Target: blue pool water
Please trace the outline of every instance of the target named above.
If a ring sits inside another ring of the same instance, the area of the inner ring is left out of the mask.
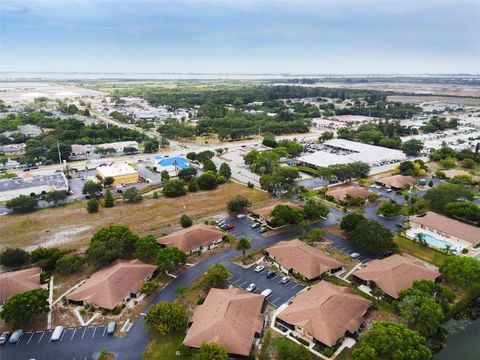
[[[157,162],[159,166],[163,166],[164,167],[169,166],[173,166],[176,160],[177,166],[180,169],[190,168],[190,165],[187,159],[180,157],[176,157],[166,158],[156,157],[155,159]]]
[[[435,247],[439,249],[444,249],[451,244],[443,240],[438,239],[428,234],[423,234],[424,240],[430,245]],[[454,248],[450,248],[453,253],[456,253],[458,250]]]

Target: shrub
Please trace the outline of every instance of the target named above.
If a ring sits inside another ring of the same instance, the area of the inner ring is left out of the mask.
[[[87,209],[88,213],[94,213],[98,212],[99,208],[98,202],[95,198],[91,198],[88,202],[87,205]]]
[[[189,217],[185,214],[183,214],[180,219],[180,223],[183,228],[187,228],[191,226],[192,226],[193,222],[190,217]]]

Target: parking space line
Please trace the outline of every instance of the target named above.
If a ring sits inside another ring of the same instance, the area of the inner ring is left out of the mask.
[[[42,339],[45,333],[45,331],[43,331],[41,336],[38,342],[39,344]]]
[[[295,288],[300,284],[298,283],[296,283],[291,289],[293,290]]]
[[[81,338],[83,339],[86,331],[87,329],[87,327],[84,327],[84,331]]]
[[[73,333],[71,337],[71,341],[72,340],[76,332],[77,328],[75,328]]]
[[[248,282],[243,282],[243,283],[238,286],[241,287],[247,283]]]
[[[107,329],[107,326],[105,326],[104,329],[102,336],[104,337]]]
[[[278,275],[276,275],[271,279],[274,280],[280,275],[276,274]]]
[[[97,330],[97,326],[96,326],[93,332],[92,337],[93,338],[94,338],[96,330]]]
[[[28,345],[29,343],[35,334],[37,332],[33,331],[35,332],[32,332],[32,334],[27,342]]]
[[[276,298],[272,303],[273,304],[277,302],[280,298],[280,297]]]
[[[22,335],[15,345],[15,346],[19,346],[18,345],[23,337],[25,335]]]
[[[241,281],[241,278],[238,279],[231,283],[233,285],[237,283],[239,281]]]
[[[65,330],[64,330],[62,334],[60,339],[59,340],[59,341],[63,341],[62,340],[64,336],[68,330],[69,329]]]

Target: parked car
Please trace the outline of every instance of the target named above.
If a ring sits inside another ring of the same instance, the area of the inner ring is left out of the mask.
[[[123,190],[119,188],[115,191],[117,191],[117,193],[123,193]]]
[[[275,277],[276,273],[275,271],[268,271],[266,274],[266,278],[270,279],[271,278]]]
[[[237,217],[238,219],[242,219],[246,217],[246,215],[244,214],[238,214]]]
[[[266,268],[262,265],[259,265],[255,267],[254,271],[258,273],[265,269]]]
[[[290,282],[290,278],[286,276],[284,277],[282,277],[280,283],[282,284],[286,284]]]
[[[109,335],[113,335],[115,331],[116,325],[117,324],[113,321],[112,321],[108,323],[107,328],[107,334]]]
[[[252,292],[256,289],[256,285],[255,283],[251,283],[246,289],[248,292]]]
[[[253,229],[260,227],[260,224],[258,223],[253,223],[251,226],[252,230]]]
[[[22,337],[24,335],[24,331],[22,329],[18,329],[13,332],[8,341],[8,343],[12,344],[16,344]]]
[[[272,294],[272,290],[270,289],[265,289],[265,290],[261,292],[261,296],[262,295],[266,297],[270,296]]]
[[[354,259],[359,257],[360,255],[361,254],[355,252],[351,254],[350,257]]]
[[[56,326],[54,330],[51,337],[51,341],[56,341],[60,340],[61,337],[64,331],[64,328],[61,326]]]
[[[222,219],[220,221],[219,219],[216,223],[217,225],[221,225],[228,222],[227,221],[226,219]]]
[[[268,230],[268,228],[264,226],[263,225],[260,229],[260,232],[263,233],[267,232]]]
[[[7,341],[9,337],[9,332],[3,332],[0,336],[0,345],[4,345]]]
[[[231,224],[229,224],[225,226],[225,230],[231,230],[235,228],[235,226]]]

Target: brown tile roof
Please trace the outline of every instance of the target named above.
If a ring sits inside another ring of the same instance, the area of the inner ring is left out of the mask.
[[[445,234],[471,243],[475,245],[480,242],[480,228],[472,225],[467,224],[457,220],[429,211],[423,216],[418,216],[411,219],[410,221],[415,224],[419,224]]]
[[[310,246],[298,239],[295,239],[290,241],[282,241],[273,246],[266,249],[265,251],[275,258],[275,261],[285,268],[288,269],[292,269],[308,279],[314,279],[329,270],[342,267],[342,263],[324,253],[324,252],[311,246]]]
[[[22,270],[3,273],[0,274],[0,304],[12,297],[15,293],[32,290],[40,287],[40,280],[41,268],[36,267],[33,268]]]
[[[277,202],[265,207],[256,208],[251,210],[251,212],[260,216],[267,221],[271,220],[271,213],[277,205],[287,205],[294,208],[298,209],[302,209],[303,208],[299,205],[295,203],[291,202]]]
[[[398,175],[394,175],[392,176],[386,177],[374,180],[376,181],[374,182],[380,183],[386,186],[397,188],[403,188],[406,184],[415,185],[416,183],[416,179],[411,176]]]
[[[157,243],[170,247],[176,247],[183,251],[187,252],[200,247],[201,246],[207,246],[217,240],[226,236],[226,234],[214,227],[203,224],[198,224],[188,228],[177,231],[173,233],[157,239]]]
[[[347,197],[346,196],[367,198],[371,193],[368,189],[358,186],[354,186],[352,185],[350,186],[334,188],[329,189],[326,193],[327,196],[331,196],[334,198],[338,201],[345,201]]]
[[[368,300],[362,297],[353,294],[349,288],[337,286],[322,280],[306,292],[302,292],[295,297],[291,305],[278,314],[278,318],[291,325],[301,327],[317,340],[328,346],[333,346],[348,331],[353,334],[363,322],[363,315],[372,303]]]
[[[446,175],[444,176],[448,179],[452,179],[457,176],[461,176],[464,175],[469,176],[471,177],[473,182],[477,183],[480,181],[480,177],[478,176],[474,176],[467,171],[465,170],[455,169],[452,169],[448,170],[440,170]]]
[[[183,342],[185,345],[198,348],[203,342],[215,342],[228,348],[229,353],[239,355],[247,356],[250,354],[255,333],[261,333],[263,325],[264,317],[261,312],[264,300],[264,296],[257,294],[253,294],[237,288],[233,288],[227,289],[220,289],[212,288],[205,299],[204,303],[197,307],[191,319],[192,324]]]
[[[132,293],[137,293],[145,279],[151,275],[156,270],[156,266],[144,263],[137,259],[132,260],[117,260],[106,267],[96,272],[81,286],[68,295],[67,299],[74,301],[84,301],[106,309],[112,310],[128,296]]]
[[[400,291],[411,287],[416,280],[434,280],[440,276],[439,272],[432,270],[419,260],[413,260],[397,254],[396,254],[381,260],[373,260],[364,268],[355,271],[353,275],[365,281],[372,281],[387,294],[394,298],[398,298]]]

